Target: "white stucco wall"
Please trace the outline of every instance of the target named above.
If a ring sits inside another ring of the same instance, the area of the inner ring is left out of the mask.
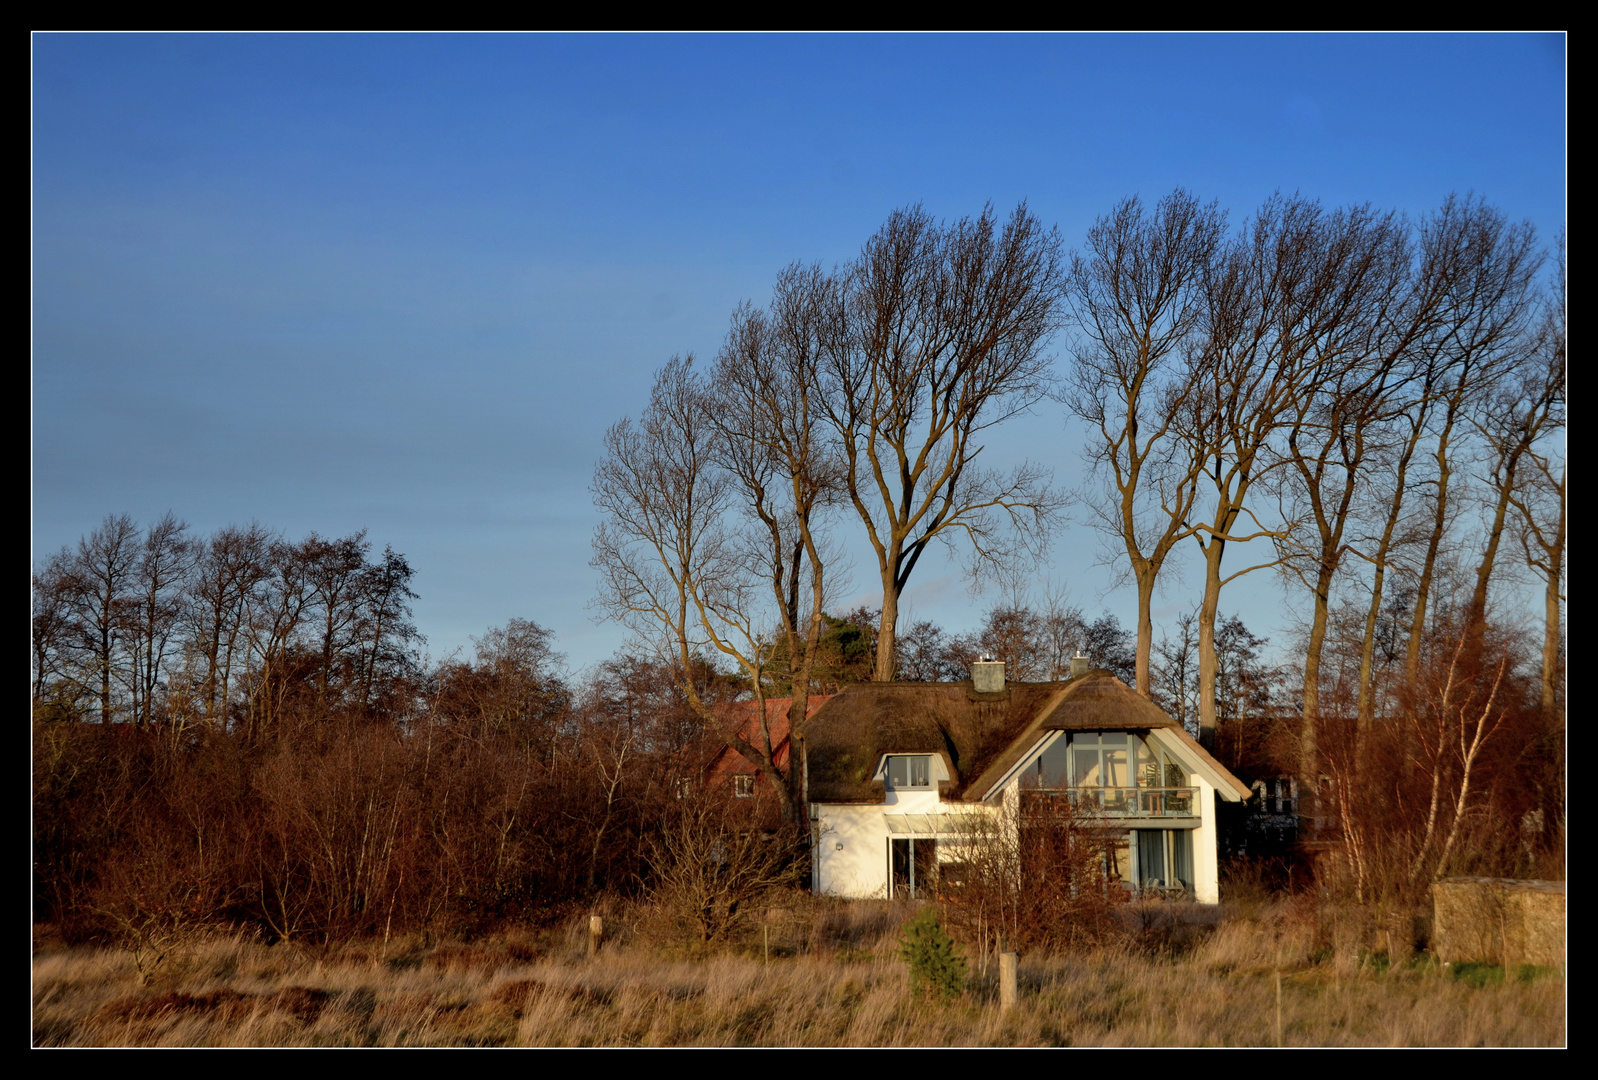
[[[1218,835],[1216,819],[1216,795],[1214,787],[1200,775],[1190,775],[1190,783],[1198,789],[1197,798],[1200,806],[1201,824],[1191,835],[1195,900],[1200,903],[1215,904],[1219,902],[1218,887]]]
[[[943,803],[935,789],[920,791],[886,791],[885,802],[870,804],[813,804],[814,822],[820,831],[816,862],[816,890],[824,894],[855,898],[885,898],[888,892],[889,856],[888,840],[891,836],[884,814],[943,814],[964,812],[970,808],[962,804]]]

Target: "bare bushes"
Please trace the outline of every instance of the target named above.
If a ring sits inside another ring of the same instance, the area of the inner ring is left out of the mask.
[[[1323,716],[1321,746],[1326,777],[1319,808],[1324,840],[1332,841],[1316,868],[1321,884],[1360,903],[1413,908],[1425,907],[1431,883],[1446,875],[1562,878],[1564,741],[1562,716],[1552,716],[1541,708],[1528,648],[1499,629],[1476,624],[1439,625],[1420,656],[1415,677],[1395,696],[1391,710],[1364,728],[1334,716]]]
[[[660,833],[648,840],[650,880],[646,895],[657,907],[668,933],[705,945],[729,938],[765,897],[800,884],[807,872],[807,838],[803,831],[782,823],[776,808],[727,798],[724,791],[714,790],[677,801]]]
[[[1124,833],[1098,828],[1093,818],[1078,811],[1067,798],[1025,797],[1018,802],[1010,800],[992,815],[972,815],[964,836],[948,843],[955,857],[944,865],[939,889],[947,923],[985,959],[990,951],[1072,948],[1104,939],[1117,930],[1112,911],[1127,897],[1118,880],[1124,869]]]
[[[259,743],[239,734],[196,731],[176,739],[160,725],[40,725],[35,732],[35,918],[57,924],[66,941],[116,940],[157,956],[165,943],[201,927],[240,926],[260,930],[268,939],[324,942],[362,937],[382,939],[414,931],[473,936],[507,923],[555,919],[596,892],[635,890],[661,784],[644,761],[611,792],[582,754],[536,753],[517,735],[433,728],[405,735],[386,724],[331,721],[296,725],[295,737]]]

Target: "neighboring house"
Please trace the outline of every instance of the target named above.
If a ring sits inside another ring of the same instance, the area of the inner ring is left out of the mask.
[[[973,664],[973,681],[958,683],[866,683],[848,686],[811,715],[800,743],[804,795],[817,836],[812,883],[817,892],[854,897],[914,895],[925,890],[943,865],[957,862],[974,814],[999,822],[1024,799],[1068,799],[1106,840],[1107,871],[1133,889],[1179,890],[1204,903],[1218,903],[1217,798],[1240,803],[1251,791],[1190,737],[1175,720],[1105,670],[1090,670],[1079,657],[1067,682],[1006,684],[1002,662]]]
[[[735,797],[752,798],[761,782],[755,765],[731,747],[723,747],[715,752],[705,770],[706,783],[712,785],[729,784]],[[787,773],[792,752],[789,712],[792,698],[775,698],[764,701],[775,765],[782,773]],[[738,737],[758,747],[761,740],[758,702],[744,701],[718,707],[730,725],[736,723]],[[811,695],[807,702],[807,717],[812,716],[833,695]]]

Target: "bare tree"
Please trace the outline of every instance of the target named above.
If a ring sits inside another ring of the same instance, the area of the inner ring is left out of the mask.
[[[1411,687],[1412,701],[1407,709],[1411,751],[1429,783],[1428,802],[1423,830],[1412,856],[1408,878],[1411,885],[1429,873],[1432,881],[1446,873],[1450,856],[1471,805],[1473,773],[1488,741],[1504,723],[1506,709],[1500,698],[1509,659],[1481,663],[1484,658],[1471,645],[1469,627],[1457,639],[1445,668],[1440,656],[1422,684]],[[1442,838],[1442,847],[1434,852],[1437,839]]]
[[[1560,703],[1561,616],[1566,536],[1566,467],[1562,447],[1530,445],[1523,451],[1531,470],[1526,483],[1509,495],[1520,520],[1519,534],[1527,565],[1544,580],[1544,641],[1542,653],[1540,703],[1545,715],[1554,714]],[[1551,292],[1545,299],[1543,317],[1537,329],[1532,356],[1540,362],[1527,405],[1558,388],[1558,398],[1547,403],[1548,416],[1540,422],[1563,433],[1565,423],[1563,390],[1567,361],[1566,328],[1567,306],[1566,277],[1566,237],[1561,233],[1556,250],[1555,278]]]
[[[415,572],[403,555],[386,546],[381,561],[367,564],[362,573],[358,601],[360,608],[357,637],[358,661],[358,705],[364,710],[371,707],[384,682],[411,668],[413,643],[424,640],[411,620],[410,601],[418,597],[410,587]]]
[[[247,728],[257,734],[267,731],[285,715],[285,706],[291,691],[297,688],[306,665],[300,642],[301,631],[314,611],[315,596],[314,569],[301,545],[279,540],[272,543],[267,553],[268,572],[246,598],[247,607],[244,623],[247,648],[245,655],[248,700],[244,718]]]
[[[1348,316],[1348,291],[1356,285],[1362,266],[1360,247],[1344,240],[1369,230],[1375,217],[1366,207],[1326,214],[1316,202],[1277,195],[1268,201],[1223,255],[1207,286],[1203,347],[1195,359],[1201,392],[1192,396],[1182,415],[1183,435],[1204,461],[1205,475],[1216,496],[1210,519],[1192,523],[1205,560],[1205,593],[1199,612],[1200,741],[1212,743],[1216,721],[1216,621],[1222,587],[1243,574],[1278,563],[1276,559],[1222,576],[1226,545],[1264,538],[1279,541],[1293,534],[1293,521],[1263,522],[1256,510],[1257,487],[1271,488],[1288,459],[1276,447],[1298,397],[1314,393],[1323,375],[1314,364],[1320,350],[1358,330]]]
[[[1059,503],[1044,469],[1024,463],[1005,475],[978,467],[981,432],[1033,406],[1048,390],[1049,363],[1041,350],[1059,321],[1064,270],[1058,233],[1045,229],[1022,204],[1001,229],[990,206],[978,219],[939,225],[920,207],[895,212],[842,276],[836,319],[822,358],[827,413],[840,438],[845,488],[876,555],[883,594],[874,678],[894,678],[899,598],[928,544],[966,538],[974,565],[1009,565],[1041,547]]]
[[[1406,679],[1413,682],[1417,675],[1435,574],[1452,507],[1450,501],[1458,432],[1479,400],[1488,395],[1522,350],[1523,322],[1533,303],[1532,286],[1541,258],[1530,223],[1510,225],[1501,212],[1477,199],[1449,197],[1439,211],[1421,223],[1422,273],[1433,278],[1441,295],[1441,309],[1432,334],[1422,345],[1441,369],[1431,413],[1435,473],[1432,477],[1432,520],[1419,576],[1405,662]]]
[[[770,593],[761,604],[776,615],[775,675],[790,692],[789,727],[796,746],[801,738],[822,638],[830,543],[824,527],[827,512],[840,493],[841,461],[823,423],[820,360],[829,320],[838,305],[837,285],[816,267],[793,266],[781,273],[767,313],[744,304],[735,312],[726,343],[718,355],[710,381],[707,415],[720,434],[718,461],[735,482],[751,527],[746,534],[751,562]],[[761,738],[768,738],[763,705],[760,710]],[[757,701],[764,697],[763,687],[755,686]]]
[[[122,661],[122,647],[140,553],[140,531],[129,516],[107,516],[99,528],[79,542],[71,573],[73,624],[98,699],[100,722],[110,724],[117,710],[114,691],[128,673]]]
[[[962,637],[950,637],[941,627],[929,620],[917,620],[898,634],[898,659],[897,678],[904,681],[925,682],[957,682],[968,677],[970,659],[976,655],[978,650],[975,644]]]
[[[34,716],[38,719],[80,719],[87,690],[79,666],[73,662],[77,639],[73,622],[73,593],[77,588],[72,569],[73,555],[70,549],[63,548],[32,576],[32,619],[31,623],[32,689]]]
[[[1173,426],[1192,393],[1197,369],[1184,363],[1203,315],[1203,286],[1220,239],[1225,214],[1178,188],[1147,214],[1139,198],[1126,198],[1089,230],[1086,253],[1071,256],[1069,294],[1081,336],[1072,356],[1066,403],[1092,429],[1086,455],[1094,471],[1106,474],[1114,488],[1103,497],[1086,497],[1097,525],[1124,547],[1138,598],[1135,686],[1147,697],[1151,690],[1152,599],[1158,575],[1172,549],[1193,530],[1189,523],[1203,460],[1174,435]]]
[[[1321,661],[1327,632],[1333,585],[1353,542],[1347,533],[1360,503],[1359,496],[1372,479],[1367,467],[1389,423],[1408,404],[1402,395],[1408,371],[1403,362],[1416,334],[1406,231],[1392,214],[1354,217],[1328,241],[1330,258],[1345,263],[1334,315],[1315,331],[1304,351],[1317,376],[1292,389],[1286,420],[1286,456],[1293,478],[1290,497],[1300,502],[1306,536],[1285,535],[1277,540],[1285,569],[1310,591],[1313,604],[1303,680],[1303,707],[1306,766],[1312,769],[1320,704]]]
[[[1191,733],[1196,732],[1198,689],[1197,666],[1197,612],[1186,612],[1176,619],[1174,636],[1162,632],[1153,686],[1153,699],[1163,710],[1176,719]]]
[[[1477,632],[1485,625],[1489,589],[1498,549],[1513,506],[1527,485],[1524,470],[1528,464],[1551,480],[1546,459],[1535,452],[1563,429],[1565,398],[1565,352],[1563,327],[1552,328],[1529,343],[1525,356],[1511,377],[1504,380],[1497,393],[1486,399],[1482,410],[1472,421],[1488,452],[1487,490],[1489,498],[1486,539],[1476,570],[1474,587],[1467,611],[1467,620]]]
[[[330,686],[341,661],[353,647],[361,619],[361,609],[370,544],[362,530],[352,536],[329,540],[312,533],[297,546],[295,556],[304,574],[310,603],[318,624],[318,697],[325,707],[328,701]]]
[[[762,564],[739,526],[743,521],[738,478],[723,467],[724,438],[708,414],[705,388],[691,370],[692,360],[673,359],[657,376],[650,402],[636,424],[624,419],[606,433],[606,457],[597,468],[592,488],[595,504],[606,518],[593,535],[594,565],[603,578],[598,605],[648,642],[654,642],[678,677],[681,690],[700,719],[765,775],[780,796],[785,818],[797,819],[797,806],[787,775],[779,768],[763,701],[771,669],[774,645],[764,595],[770,567]],[[757,698],[755,741],[742,736],[737,720],[705,698],[693,675],[706,648],[731,659],[744,672]]]
[[[133,705],[135,722],[143,726],[155,720],[154,702],[172,641],[179,628],[189,576],[195,561],[196,546],[187,535],[187,525],[168,513],[145,532],[135,571],[136,594],[131,600],[128,620],[133,654]]]
[[[226,724],[236,662],[242,661],[245,644],[245,622],[253,598],[270,574],[269,554],[275,539],[264,527],[253,523],[246,527],[226,526],[208,539],[195,569],[189,603],[189,638],[204,664],[204,675],[199,687],[206,721]]]

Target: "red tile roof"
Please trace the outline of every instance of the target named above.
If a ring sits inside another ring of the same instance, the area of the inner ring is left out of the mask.
[[[775,763],[779,769],[786,769],[790,753],[790,732],[789,713],[792,697],[766,699],[765,706]],[[738,721],[737,735],[758,747],[760,743],[757,702],[745,701],[723,706],[729,723]],[[754,765],[730,747],[724,747],[716,753],[706,771],[707,777],[756,772]],[[811,695],[807,701],[807,719],[834,695]]]

